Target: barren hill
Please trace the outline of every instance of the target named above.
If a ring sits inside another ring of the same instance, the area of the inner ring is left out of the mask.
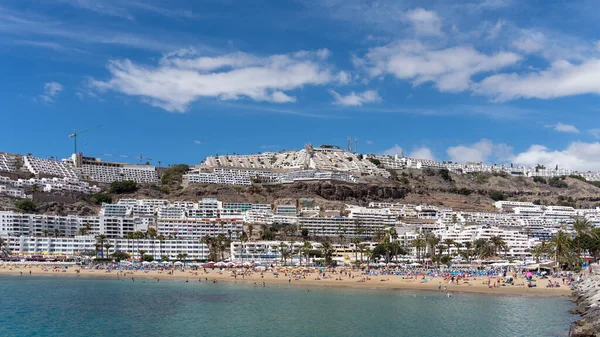
[[[567,177],[561,180],[562,187],[554,187],[546,182],[534,182],[531,178],[484,174],[447,175],[440,171],[430,170],[408,170],[394,172],[392,179],[366,177],[368,184],[353,184],[334,182],[298,182],[291,184],[267,186],[260,185],[244,186],[193,184],[186,188],[171,187],[168,192],[157,186],[142,186],[133,194],[110,194],[114,201],[123,198],[162,198],[172,200],[197,200],[204,197],[213,197],[226,202],[276,203],[290,203],[299,197],[314,198],[317,205],[321,205],[339,209],[343,203],[366,205],[371,201],[382,201],[445,206],[458,210],[471,211],[496,211],[491,204],[496,200],[502,199],[507,200],[529,201],[542,204],[565,205],[584,208],[600,206],[600,188],[579,179]],[[50,194],[35,192],[34,197],[39,213],[91,215],[99,209],[90,196],[71,193]],[[14,199],[4,197],[0,199],[0,209],[14,209]]]

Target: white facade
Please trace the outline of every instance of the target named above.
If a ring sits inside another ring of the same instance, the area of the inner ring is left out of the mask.
[[[207,245],[201,243],[197,240],[138,240],[116,239],[108,239],[105,243],[110,245],[110,248],[104,250],[104,255],[109,256],[115,252],[122,252],[127,253],[134,257],[139,258],[139,250],[146,250],[145,255],[150,255],[157,260],[166,255],[171,259],[178,259],[178,254],[188,254],[187,260],[207,260],[209,254],[209,250]],[[11,236],[3,237],[7,242],[9,250],[16,253],[27,254],[35,254],[48,253],[54,255],[84,255],[89,252],[96,250],[97,239],[93,236],[78,236],[69,238],[61,237],[35,237],[23,236],[19,237]]]

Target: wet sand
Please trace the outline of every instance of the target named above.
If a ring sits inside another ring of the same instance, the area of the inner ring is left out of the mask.
[[[344,287],[371,289],[412,290],[421,290],[438,291],[438,285],[441,285],[442,291],[446,286],[448,292],[462,292],[504,295],[553,296],[559,297],[572,295],[571,289],[563,284],[558,288],[546,288],[547,279],[537,279],[537,287],[518,286],[517,284],[526,283],[523,278],[516,278],[514,287],[510,285],[491,288],[487,286],[488,277],[471,277],[465,280],[470,284],[466,284],[461,280],[460,285],[450,284],[442,278],[436,277],[424,282],[421,277],[417,278],[399,275],[390,275],[372,276],[364,282],[360,282],[365,276],[356,271],[351,272],[354,278],[342,275],[326,273],[333,278],[317,279],[318,275],[316,272],[305,274],[305,278],[297,279],[281,271],[277,276],[270,272],[264,272],[262,276],[259,272],[254,272],[250,275],[239,275],[235,278],[229,270],[207,269],[207,274],[202,270],[175,270],[172,275],[164,271],[132,271],[120,272],[114,271],[79,269],[70,266],[67,270],[54,271],[50,268],[44,268],[37,266],[28,267],[0,266],[0,275],[8,275],[19,276],[23,272],[23,277],[34,276],[69,276],[73,277],[118,278],[141,280],[178,280],[196,282],[201,278],[201,282],[222,282],[255,283],[262,287],[264,281],[266,286],[285,284],[292,286]],[[560,278],[551,280],[561,283]],[[492,278],[493,282],[498,278]]]

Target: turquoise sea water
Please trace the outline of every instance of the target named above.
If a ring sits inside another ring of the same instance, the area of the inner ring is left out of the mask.
[[[268,285],[256,287],[252,284],[213,283],[186,281],[137,282],[100,279],[22,276],[0,277],[0,336],[262,336],[425,336],[566,336],[570,323],[575,317],[567,312],[574,305],[564,298],[540,298],[520,296],[498,296],[455,293],[453,298],[434,292],[340,289]]]

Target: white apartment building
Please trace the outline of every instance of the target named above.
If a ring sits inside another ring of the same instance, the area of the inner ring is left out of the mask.
[[[362,217],[352,218],[340,216],[335,216],[333,217],[314,217],[306,218],[302,217],[298,218],[298,224],[299,230],[308,230],[309,235],[316,236],[334,237],[343,236],[347,238],[360,237],[369,237],[374,236],[378,233],[384,231],[386,225],[375,217]]]
[[[4,185],[0,185],[0,194],[1,194],[14,198],[26,198],[26,195],[23,189],[17,188],[12,188]]]
[[[16,160],[15,156],[7,153],[0,153],[0,171],[3,171],[12,172],[17,170],[16,165]]]
[[[44,159],[31,156],[23,156],[23,167],[33,174],[38,175],[43,174],[55,176],[60,177],[72,178],[77,179],[78,175],[72,167],[62,162],[50,159]]]
[[[178,259],[178,254],[188,254],[187,260],[208,260],[209,250],[208,246],[196,240],[138,240],[116,239],[108,239],[105,243],[111,245],[109,249],[104,249],[105,256],[109,256],[115,252],[122,252],[127,253],[134,257],[139,258],[139,250],[146,250],[145,255],[151,255],[155,260],[159,260],[163,256],[167,256],[173,260]],[[10,236],[2,238],[7,241],[8,249],[13,252],[23,254],[36,254],[47,253],[55,255],[64,255],[71,256],[84,255],[96,249],[97,239],[93,236],[77,236],[69,238],[63,237],[53,237]]]
[[[198,240],[205,236],[216,236],[220,234],[233,238],[238,238],[243,229],[244,219],[218,218],[211,219],[189,218],[174,219],[166,218],[159,218],[157,222],[157,229],[158,233],[166,237],[175,237],[179,239]]]
[[[503,230],[496,227],[480,226],[470,226],[462,228],[458,226],[457,227],[438,230],[432,232],[443,240],[450,239],[455,242],[463,244],[467,242],[472,242],[478,239],[484,239],[488,240],[493,237],[497,236],[503,239],[507,247],[507,251],[498,251],[498,255],[524,259],[532,257],[529,251],[533,246],[538,245],[538,241],[534,239],[530,239],[527,235],[519,233],[519,231]],[[459,249],[455,247],[450,247],[450,254],[457,254]]]
[[[535,205],[531,202],[508,201],[497,201],[493,203],[495,207],[501,210],[503,210],[507,208],[522,207],[534,208],[538,206]]]
[[[89,234],[102,234],[112,238],[123,237],[130,233],[138,231],[147,231],[148,227],[153,224],[154,218],[127,217],[107,216],[77,216],[73,215],[65,216],[15,213],[11,211],[0,211],[0,235],[46,236],[65,237],[73,236],[77,235],[80,228],[89,228]]]
[[[67,165],[79,169],[82,175],[90,180],[105,183],[111,183],[117,181],[133,181],[137,183],[158,183],[158,177],[155,166],[149,165],[144,165],[109,162],[102,161],[98,158],[80,156],[82,154],[73,154],[70,158],[62,161]]]

